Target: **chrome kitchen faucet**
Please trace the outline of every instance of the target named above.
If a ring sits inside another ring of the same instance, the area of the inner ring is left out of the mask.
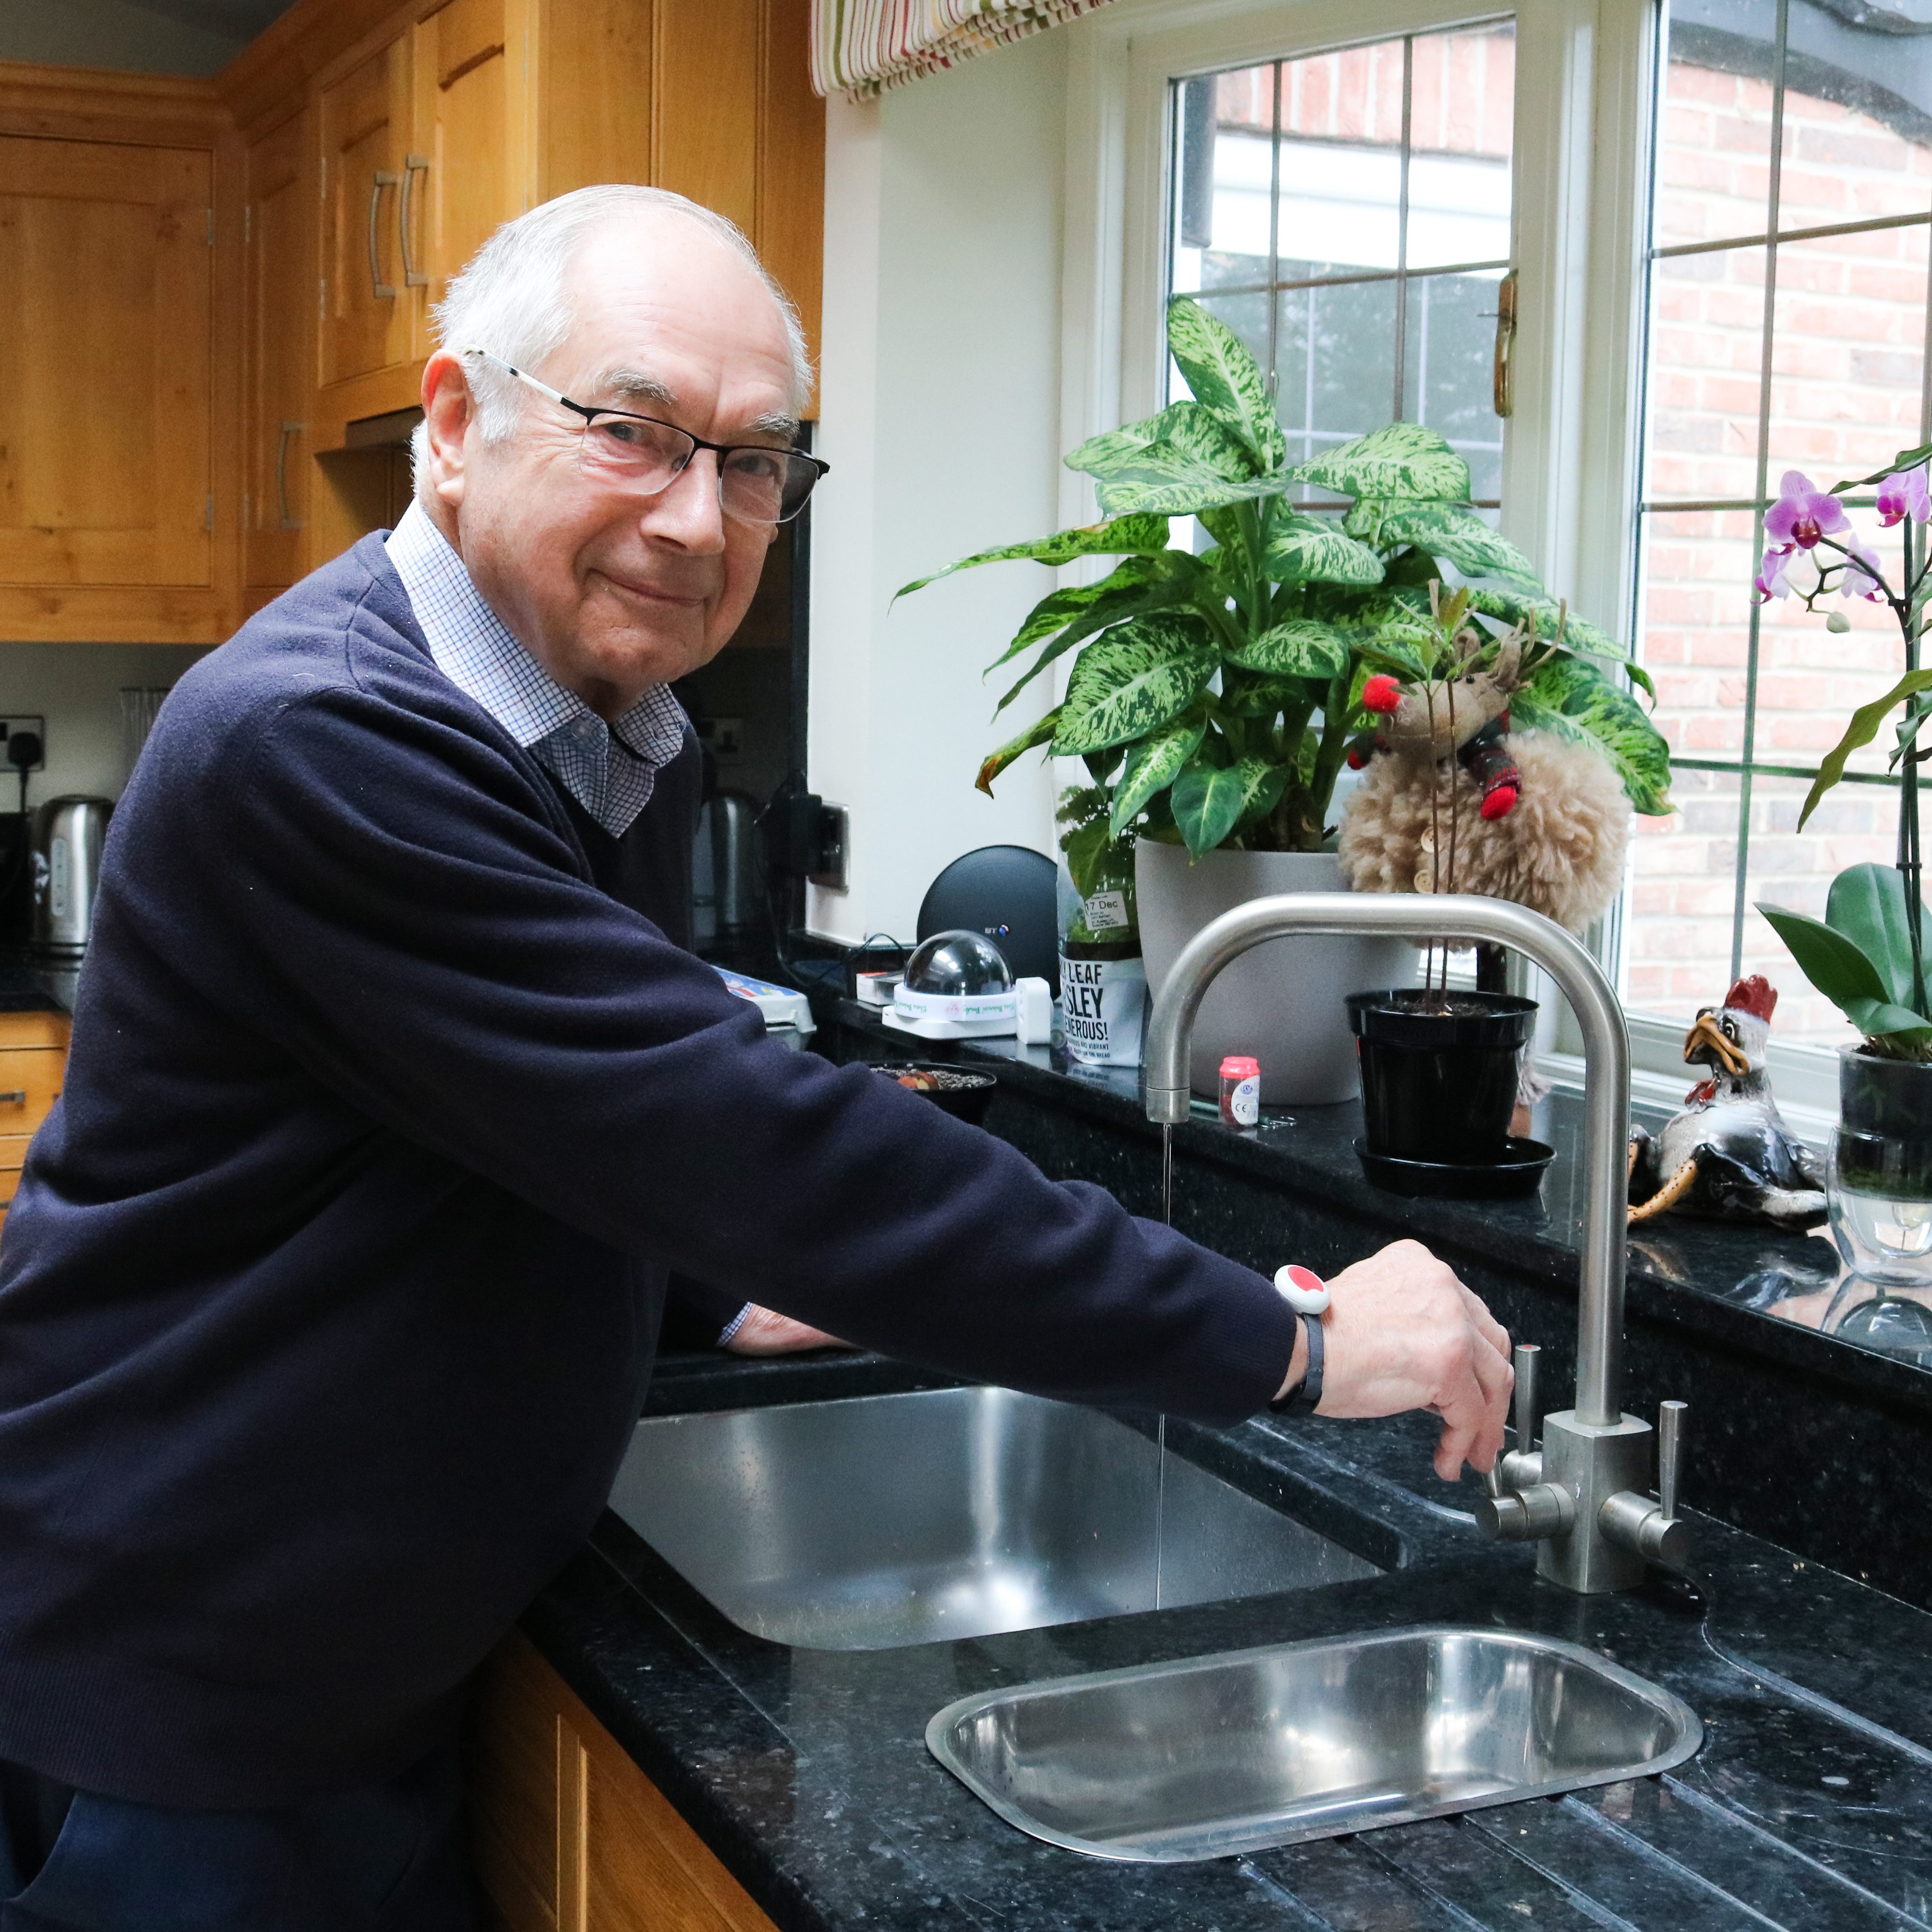
[[[1145,1052],[1145,1108],[1150,1120],[1169,1127],[1189,1118],[1190,1035],[1202,1000],[1211,982],[1233,960],[1255,946],[1276,938],[1314,934],[1394,937],[1423,944],[1491,942],[1515,949],[1542,966],[1569,1000],[1585,1041],[1585,1208],[1574,1407],[1544,1418],[1541,1450],[1534,1450],[1535,1349],[1516,1349],[1517,1446],[1490,1474],[1474,1513],[1480,1528],[1502,1540],[1538,1541],[1538,1574],[1580,1594],[1598,1594],[1637,1586],[1648,1562],[1680,1566],[1687,1554],[1688,1528],[1676,1515],[1684,1405],[1663,1404],[1658,1429],[1620,1410],[1630,1073],[1628,1041],[1619,1004],[1599,964],[1577,940],[1544,916],[1508,902],[1477,896],[1306,893],[1261,898],[1235,908],[1205,926],[1183,950],[1154,1001]],[[1659,1436],[1659,1496],[1646,1493],[1654,1432]]]

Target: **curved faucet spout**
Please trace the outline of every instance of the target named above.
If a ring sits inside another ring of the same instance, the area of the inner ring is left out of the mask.
[[[1555,980],[1576,1015],[1585,1044],[1586,1079],[1583,1162],[1586,1184],[1575,1407],[1577,1422],[1595,1428],[1620,1423],[1630,1070],[1628,1039],[1620,1006],[1598,963],[1575,938],[1544,916],[1506,902],[1475,896],[1308,893],[1261,898],[1234,908],[1207,926],[1183,951],[1154,1001],[1145,1052],[1145,1108],[1150,1120],[1173,1124],[1188,1118],[1190,1046],[1195,1018],[1208,986],[1231,962],[1253,946],[1280,938],[1309,934],[1363,934],[1430,942],[1492,942],[1513,948],[1534,960]]]

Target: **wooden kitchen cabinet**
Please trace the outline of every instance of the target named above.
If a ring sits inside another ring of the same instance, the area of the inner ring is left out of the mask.
[[[472,1844],[490,1932],[774,1932],[772,1923],[522,1634],[513,1633],[484,1668],[472,1709],[469,1748]]]
[[[825,110],[809,90],[809,0],[300,0],[209,82],[0,63],[0,638],[218,644],[244,615],[388,516],[432,332],[432,310],[452,276],[499,223],[569,189],[614,180],[664,185],[718,210],[744,228],[799,308],[815,355],[819,322]]]
[[[244,218],[243,530],[244,594],[251,608],[296,581],[303,574],[311,476],[308,415],[314,394],[312,305],[290,298],[313,275],[316,251],[316,192],[310,166],[311,118],[303,110],[248,143],[246,164],[248,200]]]
[[[230,605],[235,578],[232,397],[221,377],[234,338],[218,288],[233,259],[217,214],[233,148],[206,103],[192,110],[176,83],[104,77],[84,88],[56,70],[0,64],[0,638],[191,640],[210,634]]]
[[[406,26],[382,46],[320,90],[317,106],[320,132],[323,231],[321,269],[319,380],[324,388],[406,365],[416,348],[415,293],[405,287],[402,214],[413,134],[411,35]]]
[[[46,1118],[63,1086],[71,1022],[65,1014],[44,1012],[0,1013],[0,1225],[16,1192],[27,1148],[35,1131]]]

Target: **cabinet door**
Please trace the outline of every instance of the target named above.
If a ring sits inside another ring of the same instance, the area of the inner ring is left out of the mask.
[[[368,374],[407,360],[412,352],[417,296],[406,286],[400,220],[410,122],[410,38],[406,32],[321,92],[320,104],[326,233],[320,377],[324,386]]]
[[[316,306],[315,248],[310,216],[314,196],[305,181],[308,116],[299,114],[254,142],[248,149],[244,343],[244,584],[251,590],[281,589],[302,574],[303,530],[307,518],[312,460],[305,419],[314,388],[310,355],[310,322]]]
[[[416,45],[417,124],[423,149],[410,158],[410,256],[428,296],[419,316],[417,354],[430,351],[428,306],[442,300],[448,283],[501,223],[522,211],[529,171],[519,164],[518,74],[521,50],[512,50],[508,0],[451,0],[419,25]]]
[[[208,586],[212,583],[212,156],[208,151],[0,136],[0,584]]]

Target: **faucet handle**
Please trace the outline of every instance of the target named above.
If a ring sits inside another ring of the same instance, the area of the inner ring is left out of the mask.
[[[1658,1496],[1662,1515],[1666,1520],[1674,1520],[1677,1516],[1684,1450],[1684,1432],[1688,1406],[1679,1400],[1660,1402],[1658,1411]]]
[[[1539,1345],[1528,1342],[1517,1344],[1514,1349],[1514,1420],[1517,1454],[1526,1454],[1534,1448],[1540,1417],[1538,1402],[1538,1362],[1541,1352]]]

